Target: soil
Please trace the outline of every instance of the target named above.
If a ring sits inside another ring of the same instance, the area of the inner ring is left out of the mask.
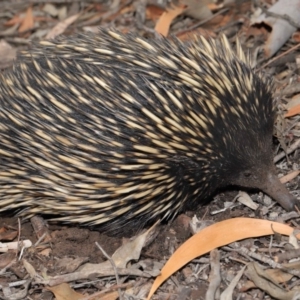
[[[9,269],[11,274],[1,279],[0,284],[28,278],[28,271],[24,267],[24,260],[30,264],[37,274],[42,274],[46,273],[48,277],[75,272],[77,267],[86,263],[98,264],[108,260],[95,244],[98,243],[104,249],[108,256],[112,256],[115,251],[128,241],[130,236],[137,235],[142,232],[136,232],[132,229],[118,237],[105,234],[100,230],[87,227],[83,228],[72,225],[51,224],[44,220],[46,231],[50,237],[49,241],[27,249],[23,253],[21,261],[14,263]],[[148,261],[152,267],[155,262],[164,263],[174,252],[184,242],[192,235],[189,224],[193,216],[197,215],[200,220],[209,224],[236,217],[261,217],[261,209],[256,213],[240,204],[234,208],[212,215],[212,213],[223,209],[225,201],[232,201],[237,193],[236,191],[228,191],[219,195],[209,204],[200,207],[195,211],[188,211],[167,224],[162,224],[156,229],[157,235],[151,243],[142,250],[140,261]],[[209,265],[209,253],[185,266],[163,285],[152,299],[204,299],[208,287]],[[82,295],[92,295],[101,289],[108,286],[107,278],[99,279],[95,279],[70,284]],[[21,221],[19,241],[29,239],[34,244],[39,240],[30,220]],[[221,250],[222,255],[221,268],[221,273],[227,276],[238,271],[240,267],[235,261],[226,259],[228,255],[227,251]],[[33,285],[28,291],[29,299],[53,299],[46,287],[41,285]],[[9,231],[18,231],[18,219],[14,217],[0,218],[0,224]],[[148,284],[146,279],[134,277],[129,280],[138,286]],[[234,298],[249,299],[249,292],[242,294],[238,290],[233,293]],[[200,265],[207,265],[200,277],[197,273]],[[253,246],[255,242],[251,239],[244,242],[247,247]],[[250,295],[254,293],[264,295],[259,289],[252,289]],[[226,288],[226,283],[222,282],[220,286],[220,291]],[[270,241],[262,240],[261,247]],[[240,256],[231,253],[237,260]],[[283,209],[276,206],[274,211]],[[82,283],[82,287],[76,288],[80,283]]]

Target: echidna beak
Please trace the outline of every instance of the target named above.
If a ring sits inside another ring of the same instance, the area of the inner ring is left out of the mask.
[[[292,195],[280,181],[276,174],[272,173],[269,173],[266,178],[266,182],[264,182],[264,187],[262,187],[262,190],[271,197],[279,203],[285,210],[290,211],[295,210],[295,206],[300,207],[300,203],[297,199],[297,198]]]

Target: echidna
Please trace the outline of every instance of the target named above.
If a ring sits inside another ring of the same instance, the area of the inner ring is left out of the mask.
[[[74,37],[41,42],[31,51],[22,53],[12,69],[0,76],[0,210],[17,209],[21,215],[48,214],[60,221],[90,224],[107,223],[116,228],[130,222],[134,219],[143,224],[151,220],[168,218],[183,210],[186,204],[200,203],[214,194],[218,189],[231,185],[260,189],[275,199],[287,210],[292,210],[297,201],[280,182],[276,175],[272,160],[272,134],[274,115],[271,80],[253,71],[240,46],[233,52],[226,38],[211,41],[201,37],[190,43],[164,39],[147,40],[133,34],[125,35],[109,30],[101,30],[96,35],[80,34]]]

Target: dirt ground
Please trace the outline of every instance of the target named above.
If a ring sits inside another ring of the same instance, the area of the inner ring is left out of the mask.
[[[44,229],[50,238],[48,242],[42,241],[35,246],[25,250],[20,261],[15,262],[7,268],[5,275],[0,281],[2,285],[9,282],[17,282],[28,279],[29,275],[28,266],[24,267],[24,261],[31,266],[34,273],[49,277],[56,277],[63,274],[73,274],[81,266],[87,263],[98,265],[108,260],[95,244],[98,243],[110,257],[116,250],[141,233],[129,228],[120,236],[107,235],[101,232],[101,229],[48,223],[43,221]],[[142,249],[139,261],[131,261],[139,264],[139,269],[145,271],[155,269],[156,263],[161,267],[180,245],[186,241],[192,234],[189,224],[193,216],[197,215],[205,226],[228,219],[240,217],[265,218],[261,212],[267,208],[261,203],[260,208],[255,212],[241,204],[223,211],[225,201],[232,202],[238,191],[231,191],[219,194],[209,205],[201,206],[195,211],[190,211],[180,215],[173,221],[168,224],[161,224],[155,230],[155,238],[151,243]],[[193,261],[177,272],[163,284],[153,299],[204,299],[208,288],[210,272],[210,262],[209,253]],[[288,242],[284,237],[277,237],[277,244],[273,242],[274,248],[270,248],[270,236],[256,239],[249,239],[239,242],[232,248],[226,247],[220,249],[221,257],[220,261],[222,280],[219,287],[221,291],[224,290],[241,267],[241,262],[246,259],[234,251],[236,247],[256,248],[258,252],[263,254],[269,251],[274,255],[281,252],[282,248],[276,245]],[[106,299],[99,296],[90,297],[87,295],[95,295],[103,289],[112,297],[107,299],[115,299],[116,295],[111,296],[110,292],[115,290],[116,286],[114,275],[101,278],[91,276],[90,278],[70,282],[70,286],[80,294],[86,297],[77,299]],[[6,228],[5,237],[22,228],[18,240],[31,240],[34,246],[38,242],[37,234],[34,230],[32,223],[28,220],[21,223],[20,228],[16,217],[0,218],[0,224]],[[134,291],[123,295],[124,299],[132,299],[129,295],[135,294],[136,299],[144,299],[154,279],[137,276],[126,276],[121,280],[128,289],[134,287]],[[248,287],[247,277],[244,277],[233,292],[233,299],[271,299],[266,293],[255,287]],[[45,285],[33,284],[25,287],[26,297],[17,299],[53,299],[53,295]],[[279,220],[284,214],[284,210],[277,205],[268,211],[267,216],[278,215]],[[20,251],[8,252],[10,256],[0,258],[3,263],[13,262]],[[20,287],[10,288],[11,295],[5,299],[10,299],[14,293],[19,293]],[[261,195],[252,194],[258,201],[262,201]],[[67,293],[66,299],[73,299],[73,294]],[[54,293],[58,299],[64,299],[58,296]]]
[[[177,248],[192,236],[191,222],[195,214],[204,227],[224,220],[241,217],[265,219],[287,223],[295,228],[299,228],[298,212],[287,213],[269,198],[260,193],[250,192],[250,196],[259,206],[255,210],[235,200],[238,190],[227,190],[219,194],[208,204],[191,211],[184,212],[168,224],[157,225],[152,236],[146,239],[138,251],[136,246],[132,249],[132,253],[125,253],[124,247],[147,231],[128,227],[119,235],[113,234],[107,235],[101,228],[81,227],[74,225],[54,224],[44,219],[22,220],[11,215],[15,212],[0,212],[0,241],[4,244],[11,242],[29,240],[33,246],[23,249],[21,245],[0,255],[0,299],[146,299],[152,284],[161,269]],[[142,36],[151,37],[155,36],[154,29],[160,17],[168,7],[155,1],[86,1],[82,3],[78,1],[2,1],[0,15],[0,69],[11,68],[16,51],[29,48],[32,43],[45,38],[47,34],[54,37],[59,34],[71,35],[75,32],[96,31],[98,26],[113,26],[124,32],[133,30]],[[284,57],[264,66],[269,60],[258,57],[260,67],[272,74],[275,79],[277,95],[281,91],[278,103],[279,116],[274,127],[274,154],[278,173],[283,176],[299,170],[299,141],[300,131],[299,114],[289,118],[284,118],[287,104],[290,100],[299,97],[299,85],[298,50],[287,54],[286,51],[298,43],[296,39],[290,39],[276,55]],[[264,28],[250,26],[250,19],[255,10],[252,1],[236,1],[234,5],[217,10],[218,16],[201,19],[199,15],[194,16],[182,14],[173,20],[169,32],[185,41],[193,33],[216,36],[223,31],[233,42],[238,35],[252,54],[265,41],[268,31]],[[258,262],[264,269],[271,268],[278,270],[284,266],[272,265],[269,260],[275,264],[274,257],[280,253],[293,253],[293,263],[298,261],[299,253],[289,248],[290,240],[279,235],[242,240],[220,248],[220,282],[217,289],[216,298],[233,280],[242,267],[250,262]],[[212,258],[208,253],[190,262],[169,278],[158,290],[152,299],[215,299],[206,295],[212,281]],[[244,274],[236,284],[231,299],[292,299],[292,289],[300,285],[298,264],[292,277],[283,277],[275,284],[279,291],[274,297],[267,288],[263,288],[254,280]],[[118,280],[113,271],[106,271],[106,262],[113,268],[110,259],[119,248],[128,270],[120,271]],[[287,181],[286,186],[299,199],[299,178],[298,173]],[[239,252],[239,248],[245,248],[260,255],[261,259]],[[268,8],[270,1],[260,1]],[[88,265],[94,270],[86,274]],[[97,274],[103,268],[104,275]],[[290,154],[285,157],[284,151]],[[291,261],[287,257],[284,262]],[[274,281],[269,277],[269,283]],[[72,15],[77,17],[71,20]]]

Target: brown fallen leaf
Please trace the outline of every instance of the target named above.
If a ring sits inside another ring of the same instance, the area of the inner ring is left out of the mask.
[[[76,21],[80,14],[76,14],[55,25],[49,33],[47,34],[46,39],[53,39],[64,32],[68,27],[70,25]]]
[[[55,296],[57,300],[78,300],[84,298],[85,296],[77,292],[70,287],[69,284],[65,283],[62,283],[62,284],[55,286],[51,287],[47,287],[47,289],[51,291]]]
[[[247,218],[234,218],[217,223],[205,228],[193,236],[178,248],[170,258],[162,269],[160,274],[154,282],[147,298],[149,300],[161,284],[175,272],[192,260],[214,249],[243,239],[269,235],[276,233],[287,235],[292,234],[293,228],[287,225],[280,223],[266,220]]]
[[[287,282],[292,279],[293,275],[283,271],[279,269],[267,269],[264,271],[268,276],[268,277],[272,278],[273,281],[279,283]]]
[[[285,117],[290,117],[294,116],[298,114],[300,114],[300,104],[297,105],[289,109],[287,113],[286,112]]]
[[[14,60],[16,57],[16,49],[14,48],[10,45],[4,40],[0,40],[0,69],[3,69],[8,67],[12,65]]]
[[[146,19],[149,19],[155,22],[156,22],[163,13],[164,12],[163,9],[160,8],[154,5],[149,5],[148,7],[147,5],[146,12]]]
[[[178,16],[183,13],[186,8],[186,5],[180,5],[175,7],[163,13],[156,24],[155,29],[157,32],[166,37],[167,36],[169,32],[170,26],[173,20]]]
[[[11,231],[13,230],[1,230],[0,233],[0,241],[12,241],[17,237],[18,233],[18,231],[17,230]]]
[[[4,23],[4,26],[13,26],[17,24],[20,24],[22,21],[24,19],[19,16],[21,15],[15,15],[14,17]]]
[[[14,252],[7,252],[5,253],[0,255],[0,268],[2,269],[9,265],[12,261],[13,260],[16,258],[16,253]]]
[[[280,178],[280,182],[284,184],[290,181],[298,176],[300,172],[300,170],[295,170],[288,173],[288,174]]]
[[[32,11],[32,6],[28,7],[26,14],[20,25],[18,32],[21,33],[31,29],[34,27],[34,21]]]
[[[89,300],[114,300],[119,299],[119,293],[116,291],[112,291],[114,292],[110,292],[110,293],[99,296],[92,297],[94,296],[92,295],[89,296]]]

